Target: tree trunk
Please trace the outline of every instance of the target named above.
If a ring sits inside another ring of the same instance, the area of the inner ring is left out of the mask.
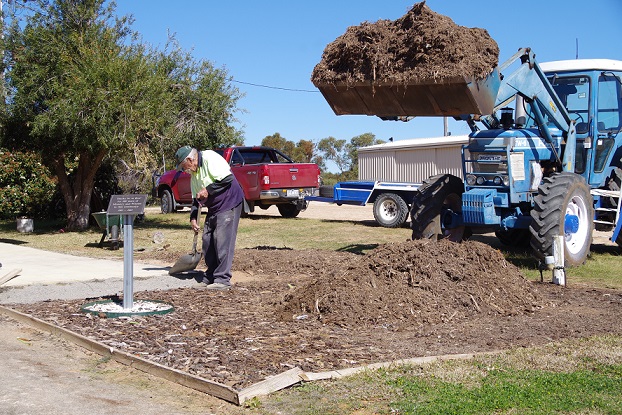
[[[59,158],[52,163],[53,169],[58,179],[60,188],[66,205],[67,221],[66,229],[70,231],[77,231],[86,230],[89,225],[90,209],[91,197],[93,192],[95,176],[97,171],[101,164],[106,153],[103,149],[94,155],[87,152],[81,152],[79,156],[78,168],[74,175],[70,178],[65,167],[65,160],[64,156]]]

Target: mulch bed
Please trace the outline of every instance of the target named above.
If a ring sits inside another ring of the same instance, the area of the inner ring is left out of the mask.
[[[234,268],[253,276],[248,281],[238,282],[230,292],[213,292],[192,288],[135,293],[135,297],[170,302],[176,307],[173,313],[155,316],[106,318],[80,312],[80,307],[92,299],[73,301],[49,301],[33,304],[16,304],[11,307],[129,353],[240,389],[297,366],[306,371],[316,372],[421,356],[479,352],[538,345],[561,339],[613,333],[622,335],[622,291],[566,286],[529,282],[493,247],[474,241],[458,244],[422,240],[382,245],[366,255],[316,250],[296,250],[261,247],[236,251]]]

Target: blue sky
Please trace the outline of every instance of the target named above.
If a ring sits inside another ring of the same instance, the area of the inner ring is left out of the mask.
[[[240,82],[233,84],[246,95],[239,102],[239,107],[246,112],[237,114],[247,145],[258,145],[264,137],[278,132],[289,141],[310,140],[316,142],[329,136],[350,141],[352,137],[369,132],[386,141],[392,136],[395,140],[443,136],[443,119],[439,117],[418,117],[406,123],[383,121],[376,117],[357,115],[336,116],[310,80],[313,68],[320,60],[325,46],[343,33],[348,26],[385,19],[395,20],[405,14],[416,2],[400,0],[307,0],[230,0],[226,1],[204,0],[117,0],[117,14],[133,14],[135,21],[132,27],[142,35],[145,42],[162,48],[169,33],[173,33],[184,49],[191,50],[195,58],[208,60],[218,67],[225,68],[233,79]],[[602,58],[622,60],[622,0],[523,0],[519,2],[472,0],[428,0],[426,4],[435,12],[449,16],[460,26],[485,28],[499,45],[501,63],[513,55],[519,47],[532,47],[539,62],[575,58],[577,39],[579,58]],[[450,120],[449,129],[453,135],[468,133],[467,125]],[[270,88],[248,85],[264,85]]]

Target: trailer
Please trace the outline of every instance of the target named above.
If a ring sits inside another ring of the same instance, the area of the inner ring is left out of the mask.
[[[389,228],[397,228],[403,226],[407,220],[415,193],[420,184],[416,183],[369,181],[348,181],[338,183],[333,186],[321,186],[320,191],[320,196],[306,196],[304,200],[345,205],[356,205],[363,206],[372,203],[374,218],[381,226]]]

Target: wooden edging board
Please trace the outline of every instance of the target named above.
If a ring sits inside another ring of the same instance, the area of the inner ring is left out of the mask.
[[[305,372],[297,367],[266,379],[241,390],[237,390],[228,386],[180,371],[113,348],[104,344],[24,313],[0,305],[0,313],[12,318],[17,321],[31,326],[39,330],[47,332],[107,358],[150,374],[202,392],[234,404],[239,405],[255,397],[266,395],[299,383],[340,378],[353,375],[360,372],[402,365],[419,365],[442,360],[452,360],[469,359],[479,355],[493,354],[498,352],[461,354],[421,357],[384,362],[355,367],[323,372]]]
[[[174,369],[147,360],[116,349],[81,335],[26,314],[0,305],[0,312],[22,323],[30,325],[39,330],[50,332],[51,334],[72,342],[81,347],[93,352],[142,371],[208,394],[238,405],[240,404],[237,391],[231,387],[211,381]]]

